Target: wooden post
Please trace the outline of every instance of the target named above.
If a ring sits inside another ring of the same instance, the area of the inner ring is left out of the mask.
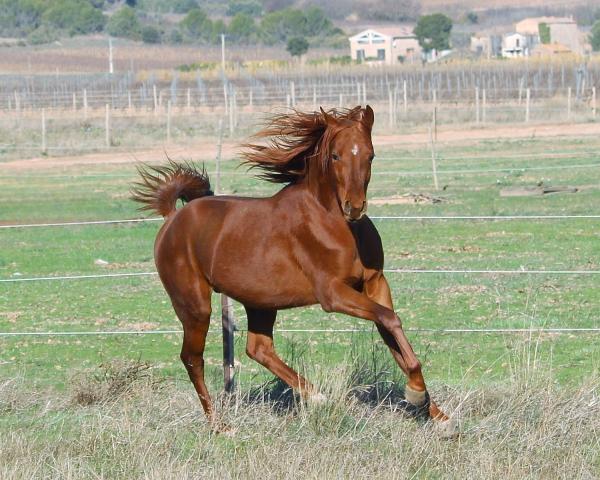
[[[486,124],[486,119],[487,115],[486,113],[487,105],[486,90],[485,87],[482,91],[482,123]]]
[[[568,87],[567,94],[567,119],[570,120],[571,116],[571,101],[572,91],[571,87]]]
[[[404,114],[406,117],[408,108],[407,99],[407,83],[405,79],[403,82],[403,102]]]
[[[429,130],[430,144],[431,148],[432,170],[435,191],[439,189],[439,187],[437,173],[435,143],[433,138],[432,127],[430,126]]]
[[[76,95],[74,91],[72,94],[72,108],[74,112],[75,112],[77,108],[77,104]]]
[[[132,110],[132,99],[131,92],[132,91],[128,90],[128,110],[131,114]]]
[[[339,107],[340,109],[343,108],[343,95],[341,92],[339,95]]]
[[[526,91],[526,109],[525,122],[528,123],[529,123],[530,117],[530,88],[527,88]]]
[[[110,133],[110,115],[109,104],[105,104],[105,143],[107,148],[110,148],[111,144]]]
[[[88,115],[88,108],[87,91],[85,88],[83,91],[83,99],[84,115],[84,119],[87,119]]]
[[[223,118],[220,118],[219,121],[218,132],[218,136],[217,153],[215,161],[215,188],[214,192],[216,196],[220,194],[220,167],[222,147],[223,133]]]
[[[286,106],[288,109],[291,108],[291,98],[289,93],[287,94],[286,95]]]
[[[191,110],[191,93],[190,88],[187,88],[186,95],[186,104],[187,112],[189,113]]]
[[[363,100],[362,104],[366,106],[367,104],[367,99],[366,86],[366,82],[363,82],[362,87]]]
[[[42,129],[42,145],[41,150],[43,155],[47,155],[47,151],[46,130],[46,125],[45,110],[43,107],[42,109],[41,125]]]
[[[223,84],[224,96],[225,114],[227,115],[229,112],[229,105],[228,92],[226,84],[225,83]]]
[[[296,100],[295,89],[295,85],[294,81],[291,81],[290,84],[290,91],[291,101],[291,105],[294,109],[296,106]]]
[[[479,87],[476,87],[475,92],[475,112],[476,124],[480,124],[480,114],[479,95]]]
[[[171,143],[171,101],[170,99],[167,103],[167,118],[166,122],[167,138],[167,143]]]
[[[360,82],[358,82],[356,83],[357,91],[357,103],[360,104],[361,102],[362,97],[361,96],[361,86]]]
[[[592,113],[593,117],[596,117],[596,86],[592,87]]]
[[[153,97],[154,113],[156,116],[158,109],[158,101],[157,94],[156,85],[153,85]]]
[[[434,106],[432,116],[433,139],[434,142],[437,142],[437,106]]]
[[[234,317],[232,301],[230,298],[223,294],[222,293],[221,298],[222,330],[223,336],[223,358],[224,380],[224,390],[228,393],[233,391],[234,387]]]
[[[391,88],[388,87],[388,110],[389,124],[389,128],[393,128],[394,124],[393,111],[393,96]]]
[[[253,111],[253,91],[254,90],[250,89],[249,94],[249,108],[252,113]]]

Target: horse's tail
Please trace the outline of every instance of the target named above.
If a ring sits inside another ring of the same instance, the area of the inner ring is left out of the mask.
[[[210,186],[208,175],[204,167],[200,171],[190,163],[179,164],[170,160],[167,165],[154,167],[143,165],[137,169],[141,177],[141,181],[134,183],[131,190],[133,200],[144,204],[139,209],[154,211],[162,216],[166,217],[175,211],[177,200],[181,199],[184,203],[200,197],[213,195]]]

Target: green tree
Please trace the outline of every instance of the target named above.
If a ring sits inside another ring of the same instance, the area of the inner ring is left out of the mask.
[[[600,51],[600,20],[597,20],[593,25],[591,31],[590,37],[590,41],[593,51]]]
[[[541,44],[547,44],[551,43],[551,34],[550,27],[545,23],[539,23],[538,28],[539,35],[540,39]]]
[[[175,0],[172,4],[172,11],[175,13],[185,14],[189,12],[189,11],[193,9],[198,8],[198,4],[196,0]]]
[[[25,35],[40,27],[42,20],[42,16],[47,6],[43,0],[0,0],[0,36],[4,36],[8,37]]]
[[[198,8],[193,8],[180,23],[180,27],[193,39],[201,39],[210,40],[213,36],[213,24],[204,11]]]
[[[149,43],[153,44],[160,43],[161,39],[161,35],[159,30],[155,26],[147,25],[142,28],[141,33],[141,38],[144,43]]]
[[[141,25],[132,7],[124,6],[111,16],[107,25],[107,30],[110,35],[118,37],[122,37],[136,39],[140,39]]]
[[[452,28],[452,20],[444,14],[436,13],[437,14],[426,15],[420,17],[414,30],[414,33],[417,37],[419,43],[423,50],[427,52],[434,49],[438,51],[446,50],[450,48],[450,35]]]
[[[234,16],[239,13],[243,13],[249,15],[253,17],[257,17],[261,15],[263,10],[262,5],[258,2],[254,0],[230,0],[227,8],[226,15],[230,16]]]
[[[100,10],[95,8],[88,0],[58,0],[51,3],[49,7],[45,10],[42,16],[42,21],[56,28],[67,30],[71,35],[88,33],[101,31],[106,23],[106,19]]]
[[[247,14],[243,13],[237,13],[233,18],[230,23],[228,28],[228,32],[232,39],[238,41],[243,40],[247,40],[255,33],[256,29],[255,23],[253,18]]]
[[[308,41],[303,37],[293,37],[288,40],[286,50],[293,56],[298,56],[304,55],[308,51],[309,45]]]

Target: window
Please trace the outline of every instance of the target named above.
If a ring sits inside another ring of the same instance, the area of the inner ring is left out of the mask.
[[[369,39],[368,35],[364,35],[360,37],[359,37],[357,41],[357,43],[362,44],[367,44],[369,43]]]
[[[372,39],[372,43],[375,44],[385,43],[385,38],[379,35],[375,34],[373,34]]]
[[[365,53],[364,49],[359,49],[361,50],[357,50],[357,60],[361,62],[365,60]]]
[[[385,49],[378,49],[377,52],[377,59],[380,60],[385,60]]]
[[[516,38],[516,47],[520,47],[520,39],[518,38]]]

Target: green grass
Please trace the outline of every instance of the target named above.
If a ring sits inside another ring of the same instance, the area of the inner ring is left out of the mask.
[[[435,194],[445,200],[438,204],[372,205],[370,215],[495,215],[518,214],[598,214],[600,167],[523,172],[517,169],[527,167],[576,165],[599,162],[592,153],[600,141],[574,138],[566,140],[485,141],[475,144],[445,146],[440,152],[439,168],[445,191],[433,192],[429,175],[376,174],[395,171],[418,172],[428,170],[426,150],[379,149],[369,196],[380,198],[412,192]],[[600,305],[595,276],[557,275],[389,274],[397,311],[408,328],[460,328],[599,327]],[[600,256],[598,220],[573,219],[569,220],[457,221],[376,221],[385,246],[387,267],[409,269],[503,269],[598,270]],[[156,277],[51,282],[3,283],[1,290],[0,330],[7,332],[174,329],[180,326]],[[152,245],[160,222],[138,224],[1,230],[0,278],[154,271]],[[13,174],[7,169],[0,171],[0,223],[19,223],[131,218],[140,216],[128,196],[129,184],[137,177],[133,165],[95,164]],[[37,382],[62,384],[67,371],[115,357],[140,358],[163,365],[169,374],[180,373],[177,336],[139,336],[125,337],[0,337],[2,372],[9,376],[18,372]],[[519,335],[452,334],[414,333],[409,336],[424,359],[428,378],[454,382],[468,374],[474,381],[490,373],[502,377],[504,360]],[[541,338],[541,352],[555,367],[558,380],[571,383],[599,369],[600,351],[594,335],[546,335]],[[372,328],[365,321],[324,313],[317,307],[280,312],[278,326],[290,329],[315,328]],[[281,339],[305,344],[307,357],[324,362],[338,363],[347,345],[345,334],[332,334],[329,342],[321,334],[281,333]],[[223,162],[222,191],[246,195],[265,195],[277,188],[245,174],[235,161]],[[586,187],[577,194],[559,194],[540,197],[500,197],[499,189],[509,186],[532,186],[542,181],[546,184]],[[219,365],[221,335],[216,327],[210,336],[207,356]],[[510,173],[443,174],[443,170],[516,168]],[[242,308],[236,305],[239,328],[246,327]],[[239,359],[253,371],[260,370],[243,357]],[[243,352],[243,332],[238,333],[239,352]],[[97,258],[110,262],[105,267],[94,264]],[[515,158],[523,154],[548,156]],[[373,341],[370,334],[358,333],[363,338]],[[567,158],[551,155],[571,153]],[[215,295],[214,312],[219,314]]]

